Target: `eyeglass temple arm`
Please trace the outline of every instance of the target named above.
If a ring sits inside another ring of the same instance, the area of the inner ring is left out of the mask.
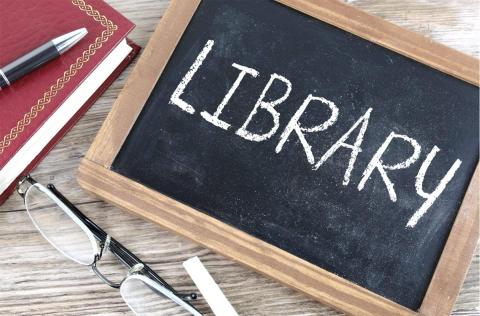
[[[113,238],[111,238],[109,245],[109,249],[126,267],[131,268],[138,264],[142,264],[144,268],[142,272],[158,282],[178,296],[187,300],[196,298],[196,294],[185,295],[178,292],[172,287],[148,266],[120,243]],[[97,240],[103,243],[107,237],[107,233],[86,216],[58,191],[53,184],[48,184],[47,186],[56,197],[71,209],[71,210],[87,227],[93,234]]]

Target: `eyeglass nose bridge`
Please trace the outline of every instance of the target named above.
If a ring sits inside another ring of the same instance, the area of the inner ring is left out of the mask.
[[[104,254],[108,251],[111,239],[111,235],[107,235],[105,241],[101,243],[100,248],[100,253],[95,255],[94,261],[91,266],[92,269],[95,274],[106,284],[113,288],[120,288],[121,285],[125,279],[125,278],[120,282],[114,282],[110,280],[99,271],[96,265],[99,260],[100,260],[103,254]]]
[[[110,280],[97,269],[96,263],[101,259],[102,255],[108,251],[111,240],[111,236],[107,235],[104,242],[101,243],[100,248],[100,253],[95,255],[94,261],[91,266],[94,273],[106,284],[113,288],[120,288],[121,285],[126,278],[131,275],[140,272],[144,269],[144,265],[141,263],[136,264],[129,269],[126,277],[122,279],[122,281],[117,283]]]
[[[91,267],[94,273],[106,284],[113,288],[120,288],[122,282],[117,283],[110,280],[101,273],[96,266],[96,260],[92,265]]]

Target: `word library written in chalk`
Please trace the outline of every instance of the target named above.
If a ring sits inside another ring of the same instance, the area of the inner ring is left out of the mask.
[[[344,186],[348,186],[350,182],[350,176],[354,168],[357,157],[362,151],[362,145],[372,112],[372,107],[362,114],[347,132],[334,143],[319,159],[315,158],[307,139],[308,134],[321,132],[333,126],[338,118],[339,110],[335,103],[322,97],[308,94],[280,135],[274,153],[280,153],[288,140],[295,137],[300,141],[308,162],[312,167],[312,172],[317,170],[341,148],[349,149],[351,153],[342,182]],[[289,79],[273,72],[264,88],[245,121],[234,133],[245,140],[253,142],[262,142],[268,140],[276,134],[280,125],[280,114],[275,108],[285,101],[289,96],[292,90],[292,84]],[[358,183],[357,190],[362,191],[374,172],[378,173],[386,186],[386,190],[392,202],[397,202],[397,197],[393,183],[388,174],[393,171],[409,168],[421,157],[421,145],[414,139],[406,135],[398,134],[392,131],[371,158]],[[425,176],[431,163],[441,149],[435,145],[424,159],[413,182],[417,193],[424,201],[406,223],[406,227],[413,228],[426,213],[436,200],[440,196],[459,168],[462,163],[458,158],[440,180],[432,192],[425,192],[423,185]],[[245,77],[257,78],[259,74],[258,70],[232,62],[232,67],[238,69],[239,73],[236,79],[216,109],[215,113],[200,112],[201,117],[218,128],[229,130],[232,126],[227,122],[221,119],[222,112]],[[171,96],[169,103],[192,115],[196,113],[195,105],[188,103],[182,99],[182,95],[198,70],[201,66],[214,46],[214,41],[209,39]],[[388,147],[397,142],[402,142],[412,147],[413,153],[406,159],[395,164],[387,164],[383,162],[382,158]],[[311,106],[321,106],[329,108],[330,117],[318,125],[311,127],[306,127],[301,123],[303,113]],[[271,116],[271,127],[268,132],[261,134],[254,133],[248,128],[251,121],[259,111],[267,111]],[[283,84],[285,88],[284,94],[276,100],[266,99],[268,92],[274,82]]]

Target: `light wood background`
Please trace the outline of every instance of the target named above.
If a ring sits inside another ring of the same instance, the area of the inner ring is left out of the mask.
[[[76,169],[111,107],[114,100],[123,86],[132,66],[130,66],[46,158],[32,174],[41,183],[53,183],[88,216],[145,261],[157,272],[179,290],[195,291],[193,284],[180,263],[193,256],[199,256],[232,303],[240,315],[343,315],[338,312],[324,306],[296,292],[152,224],[105,203],[79,188],[75,178]],[[87,268],[65,259],[44,240],[30,222],[23,208],[23,204],[19,196],[12,196],[0,209],[0,315],[132,315],[117,291],[105,285]],[[349,0],[348,3],[407,28],[424,34],[438,41],[474,56],[479,57],[480,27],[480,0]],[[117,9],[138,25],[130,37],[144,47],[167,6],[169,0],[106,0]],[[480,258],[478,248],[452,315],[480,315],[479,278]],[[106,260],[102,267],[114,276],[124,272],[113,260]],[[205,302],[201,299],[197,305],[206,314],[211,315]]]

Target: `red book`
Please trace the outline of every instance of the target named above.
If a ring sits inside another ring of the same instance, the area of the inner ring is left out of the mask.
[[[83,27],[87,28],[88,34],[75,46],[59,57],[17,81],[11,86],[0,91],[0,204],[4,202],[13,190],[19,178],[34,168],[47,153],[106,89],[128,64],[138,52],[139,47],[126,39],[127,34],[134,28],[134,24],[101,0],[51,0],[21,1],[0,0],[0,68],[31,50],[56,37]]]

